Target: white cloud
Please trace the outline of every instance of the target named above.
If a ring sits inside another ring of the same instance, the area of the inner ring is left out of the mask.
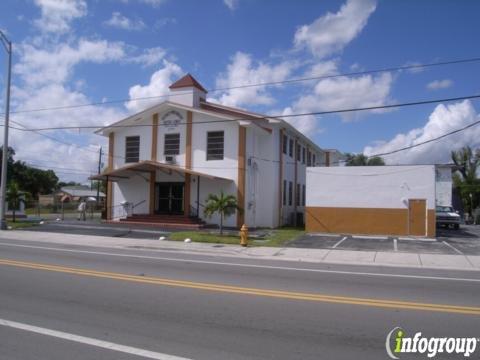
[[[233,11],[234,10],[238,7],[239,0],[223,0],[224,4],[231,10]]]
[[[113,12],[111,18],[107,21],[103,22],[108,26],[121,29],[132,31],[138,31],[144,29],[146,26],[144,22],[140,19],[133,20],[123,15],[119,12]]]
[[[41,11],[41,17],[34,21],[34,26],[39,27],[42,31],[18,44],[16,48],[18,60],[14,67],[14,84],[12,88],[12,109],[16,111],[43,108],[69,106],[91,103],[92,101],[83,91],[87,86],[85,79],[73,77],[76,66],[82,63],[92,63],[123,62],[128,60],[129,52],[137,51],[120,42],[112,42],[98,38],[93,40],[82,38],[78,39],[71,29],[71,21],[86,15],[87,10],[85,1],[49,0],[35,0]],[[93,134],[91,130],[60,130],[43,132],[45,135],[59,139],[61,143],[32,132],[24,132],[12,129],[10,143],[17,152],[16,158],[32,163],[52,167],[63,180],[85,181],[87,177],[96,167],[98,156],[98,144],[105,144],[105,139]],[[17,122],[31,128],[46,127],[97,125],[112,122],[127,115],[125,110],[108,106],[98,106],[50,111],[42,111],[31,113],[13,113],[11,117],[13,127],[21,127]],[[66,171],[76,174],[67,174],[60,171],[61,166],[74,169]]]
[[[56,83],[63,83],[69,78],[73,70],[74,66],[82,62],[104,63],[110,61],[116,61],[124,58],[125,54],[123,43],[113,42],[109,42],[105,40],[94,40],[80,39],[77,43],[73,44],[63,43],[56,43],[49,45],[45,45],[41,48],[27,42],[20,44],[18,48],[20,56],[20,60],[14,67],[14,73],[19,74],[23,82],[32,86],[37,86],[53,82]]]
[[[139,3],[141,3],[149,5],[153,7],[158,7],[167,1],[168,0],[136,0]],[[134,2],[135,0],[119,0],[124,3]]]
[[[305,77],[319,77],[333,75],[337,73],[337,63],[334,59],[329,61],[321,61],[316,63],[310,67],[309,68],[305,75]]]
[[[383,153],[424,142],[463,127],[476,121],[480,120],[480,117],[469,100],[449,105],[445,105],[441,104],[436,107],[429,117],[424,127],[413,129],[405,133],[398,134],[389,141],[377,141],[372,145],[364,148],[364,154],[369,155]],[[460,132],[437,141],[384,157],[388,164],[419,164],[446,163],[450,162],[450,152],[464,146],[468,145],[474,147],[480,146],[480,126],[475,126],[465,131]]]
[[[154,27],[157,29],[159,29],[170,24],[177,24],[177,19],[172,17],[164,17],[166,18],[161,18],[156,21]]]
[[[323,79],[317,82],[312,92],[299,97],[290,107],[285,110],[286,113],[290,112],[299,113],[326,111],[364,107],[381,106],[386,104],[389,99],[393,78],[390,73],[384,73],[377,76],[367,75],[356,77],[342,77]],[[351,120],[357,118],[365,112],[360,113],[350,113],[340,114],[344,120]],[[316,123],[312,123],[311,127],[301,126],[308,131],[313,130]]]
[[[432,90],[436,90],[445,89],[450,87],[453,85],[453,81],[449,79],[446,79],[442,80],[436,80],[431,82],[426,85],[427,89]]]
[[[160,47],[156,47],[152,48],[145,49],[143,53],[138,55],[133,55],[128,58],[127,62],[140,64],[145,67],[152,66],[158,64],[161,60],[165,58],[166,54],[166,50]]]
[[[167,1],[165,0],[138,0],[141,2],[152,6],[157,7]]]
[[[58,176],[63,179],[84,182],[89,174],[94,173],[98,159],[98,144],[103,145],[105,150],[106,140],[92,133],[92,130],[42,131],[43,134],[59,139],[63,144],[35,133],[13,130],[10,134],[10,143],[14,148],[17,154],[16,158],[25,160],[29,163],[53,167]],[[72,109],[12,114],[12,126],[20,127],[16,122],[30,128],[68,126],[85,126],[111,123],[125,116],[125,111],[107,106],[94,106]],[[32,88],[14,88],[12,94],[18,110],[25,109],[76,105],[90,103],[91,99],[81,92],[70,89],[63,85],[51,83]],[[75,170],[61,170],[62,167]]]
[[[85,0],[34,0],[36,5],[40,7],[41,13],[41,17],[33,22],[41,30],[46,33],[55,33],[57,34],[64,33],[70,30],[70,22],[75,19],[83,17],[87,14],[87,5]]]
[[[376,0],[348,0],[340,9],[337,13],[328,13],[320,17],[310,24],[301,26],[296,32],[294,38],[294,43],[297,48],[308,48],[314,56],[321,58],[340,51],[360,33],[367,23],[369,17],[374,11],[376,7]]]
[[[411,68],[406,71],[409,73],[414,74],[423,72],[425,68],[421,66],[423,64],[417,61],[410,61],[406,63],[405,62],[404,66],[411,66]]]
[[[241,52],[237,52],[233,57],[225,72],[221,74],[217,77],[216,88],[227,88],[242,85],[281,81],[286,79],[291,73],[293,66],[291,62],[283,62],[277,65],[271,65],[261,62],[253,62],[251,55]],[[272,105],[275,101],[273,97],[267,92],[265,86],[256,86],[243,88],[231,89],[221,94],[217,101],[227,106],[258,105]]]
[[[166,100],[158,96],[168,95],[169,91],[168,87],[184,73],[178,65],[163,59],[163,68],[153,73],[148,84],[143,86],[141,85],[135,85],[129,88],[129,93],[130,99],[149,97],[159,97],[146,100],[134,100],[126,103],[125,105],[131,112],[138,112],[154,104]]]

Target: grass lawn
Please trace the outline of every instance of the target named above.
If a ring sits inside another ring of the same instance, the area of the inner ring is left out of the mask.
[[[8,221],[7,222],[7,226],[12,228],[13,229],[19,229],[26,228],[34,226],[36,226],[39,224],[37,223],[38,222],[17,220],[16,222]]]
[[[241,238],[237,235],[225,234],[221,236],[218,234],[213,234],[208,231],[202,230],[198,231],[184,231],[171,233],[168,237],[169,240],[178,241],[182,241],[187,238],[189,238],[194,242],[231,244],[239,245]],[[305,233],[304,228],[293,228],[286,227],[272,230],[265,238],[260,239],[249,237],[249,246],[265,246],[278,247],[282,246],[288,242]]]

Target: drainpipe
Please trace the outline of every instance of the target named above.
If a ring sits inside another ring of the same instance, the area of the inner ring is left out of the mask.
[[[200,177],[201,176],[197,175],[197,217],[200,218],[199,209],[200,205],[199,201],[200,193]]]
[[[297,195],[298,197],[297,191],[298,173],[297,175],[298,166],[297,161],[298,141],[299,140],[295,139],[294,148],[294,187],[293,191],[294,197],[293,195],[294,207],[294,225],[296,228],[297,224]]]

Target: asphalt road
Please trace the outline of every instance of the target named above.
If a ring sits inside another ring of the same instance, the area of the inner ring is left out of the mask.
[[[107,224],[96,221],[85,221],[68,220],[60,222],[52,221],[47,221],[42,225],[25,228],[25,231],[42,232],[66,233],[70,234],[115,237],[124,237],[140,239],[148,239],[155,240],[173,231],[172,229],[164,229],[156,227],[136,226],[131,226],[128,224]]]
[[[388,332],[398,325],[410,335],[420,330],[425,336],[480,337],[480,273],[392,268],[340,266],[235,259],[158,251],[107,249],[50,245],[58,249],[44,249],[48,244],[22,242],[23,246],[6,245],[4,239],[0,244],[0,359],[142,359],[140,351],[149,351],[148,358],[175,359],[167,356],[199,359],[386,359],[385,340]]]
[[[307,248],[349,250],[377,251],[396,252],[421,253],[454,255],[458,254],[467,255],[480,255],[480,225],[461,225],[459,230],[444,228],[437,228],[437,237],[434,239],[426,239],[409,237],[393,236],[362,236],[334,234],[306,234],[288,243],[289,247]]]

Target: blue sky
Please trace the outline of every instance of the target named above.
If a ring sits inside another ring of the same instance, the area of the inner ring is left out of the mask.
[[[195,1],[153,0],[5,0],[0,3],[0,27],[15,44],[12,110],[20,110],[166,94],[168,84],[189,71],[208,89],[315,75],[325,75],[406,65],[478,57],[480,3],[476,1],[322,1],[224,0]],[[286,114],[386,104],[475,94],[479,94],[480,62],[431,68],[420,71],[407,71],[319,80],[274,87],[262,87],[210,93],[210,99],[229,105],[272,114]],[[426,140],[478,120],[478,101],[420,106],[389,111],[296,118],[290,120],[322,147],[369,154],[391,150]],[[57,131],[46,134],[78,145],[69,146],[38,135],[13,130],[11,143],[17,151],[17,157],[37,166],[69,167],[58,174],[67,179],[84,180],[96,167],[96,151],[106,140],[86,131]],[[13,120],[29,127],[107,124],[152,103],[143,101],[88,108],[12,115]],[[443,141],[385,158],[390,164],[447,162],[450,150],[463,145],[479,146],[480,130],[473,129]]]

